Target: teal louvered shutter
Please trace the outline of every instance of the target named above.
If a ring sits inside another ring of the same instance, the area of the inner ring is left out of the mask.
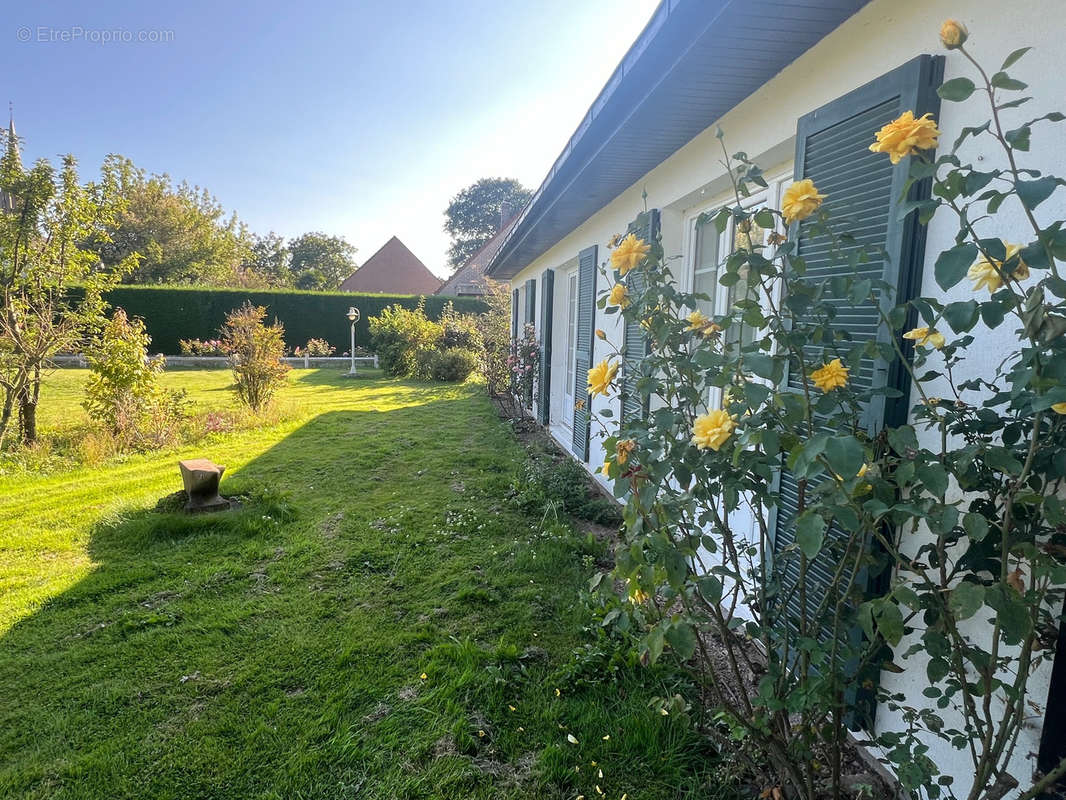
[[[621,422],[645,418],[648,413],[649,405],[646,399],[642,398],[637,385],[641,363],[648,354],[648,339],[638,320],[625,320],[623,330],[623,359],[620,384]],[[632,233],[646,242],[654,242],[658,236],[660,216],[657,208],[642,213],[628,226],[627,233]],[[637,296],[646,290],[646,276],[642,269],[632,269],[624,279],[630,296]]]
[[[579,255],[577,313],[575,357],[575,375],[573,421],[571,450],[584,461],[589,459],[590,399],[588,395],[588,371],[592,364],[594,348],[594,328],[596,293],[597,259],[598,248],[594,245],[581,251]]]
[[[535,324],[536,292],[536,279],[530,279],[525,282],[525,298],[524,325],[531,324]],[[527,408],[532,409],[533,405],[533,388],[531,385],[524,399]]]
[[[943,59],[924,55],[798,120],[795,179],[809,178],[827,198],[824,205],[836,223],[851,233],[872,258],[856,266],[836,260],[825,237],[811,235],[812,220],[799,225],[797,255],[804,260],[806,280],[827,282],[827,299],[835,303],[837,313],[832,325],[845,348],[864,340],[890,341],[893,333],[881,324],[877,306],[872,301],[856,305],[828,283],[835,277],[854,276],[884,281],[897,288],[895,296],[884,293],[878,299],[884,312],[914,296],[919,289],[924,248],[924,228],[918,224],[916,213],[900,220],[900,199],[908,173],[908,163],[893,166],[885,154],[869,152],[876,131],[908,109],[918,115],[939,110],[936,90],[942,79]],[[789,469],[782,468],[776,480],[779,499],[772,523],[774,569],[781,582],[781,596],[789,598],[783,612],[783,624],[794,626],[801,609],[798,590],[799,556],[795,549],[785,552],[795,541],[794,521],[799,511],[800,487]],[[887,425],[901,424],[907,417],[908,378],[902,364],[865,357],[851,373],[851,383],[858,391],[888,386],[901,390],[901,398],[876,397],[865,410],[866,430],[872,435]],[[809,613],[813,613],[833,582],[847,536],[836,523],[828,530],[823,550],[808,565],[806,584]],[[868,563],[856,574],[851,595],[840,599],[854,608],[855,603],[884,591],[888,570],[877,570],[879,550],[870,542]],[[874,710],[872,691],[865,689],[846,698],[852,707],[850,727],[870,727]],[[802,391],[802,365],[791,364],[786,379],[785,391]],[[834,356],[820,345],[808,345],[803,357],[809,366]],[[914,185],[906,200],[930,196],[928,181]],[[861,644],[861,632],[857,627],[847,634],[853,645]],[[878,677],[875,672],[854,677],[853,686]],[[823,639],[833,634],[827,625],[820,632]],[[856,670],[856,664],[843,664],[844,669]],[[875,254],[881,250],[886,255],[882,261]]]
[[[553,300],[554,290],[554,270],[546,269],[542,274],[541,280],[540,359],[538,390],[538,418],[541,424],[549,424],[551,369],[552,339]]]

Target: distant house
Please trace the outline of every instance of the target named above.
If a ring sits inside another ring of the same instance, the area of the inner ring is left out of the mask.
[[[357,270],[340,284],[340,291],[393,294],[431,295],[437,292],[443,283],[394,235]]]
[[[482,297],[485,293],[486,283],[485,271],[493,257],[501,246],[517,220],[519,215],[515,215],[503,223],[497,233],[466,261],[436,292],[441,295]]]

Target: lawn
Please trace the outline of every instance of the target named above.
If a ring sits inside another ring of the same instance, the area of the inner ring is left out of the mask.
[[[705,741],[684,720],[649,709],[652,697],[687,690],[684,673],[666,663],[648,671],[612,651],[584,601],[583,587],[607,548],[544,515],[521,513],[506,497],[526,453],[474,385],[426,385],[371,376],[351,381],[332,371],[294,371],[281,399],[284,421],[265,427],[210,436],[191,447],[41,474],[17,470],[0,477],[0,796],[44,798],[562,798],[697,798],[720,796],[717,762]],[[227,466],[223,492],[243,497],[241,511],[193,518],[153,511],[158,499],[180,487],[177,459],[203,455]],[[79,430],[86,422],[78,403],[85,372],[69,370],[49,379],[40,422],[45,431]],[[227,372],[167,372],[167,383],[188,388],[192,402],[208,408],[229,403]]]

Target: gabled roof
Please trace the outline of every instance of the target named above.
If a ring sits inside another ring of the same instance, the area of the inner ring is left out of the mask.
[[[663,0],[597,97],[487,268],[487,275],[503,280],[514,275],[795,60],[869,1],[865,0]]]
[[[442,283],[397,237],[393,236],[357,270],[340,284],[340,291],[425,295],[434,294]]]
[[[460,295],[484,294],[485,280],[485,271],[489,263],[518,219],[517,215],[509,220],[498,232],[466,261],[440,288],[437,294]]]

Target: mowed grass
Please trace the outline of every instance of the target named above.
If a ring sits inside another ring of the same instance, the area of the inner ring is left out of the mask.
[[[648,708],[652,697],[686,690],[684,674],[666,665],[647,671],[612,653],[582,602],[582,589],[603,549],[558,525],[519,513],[505,498],[525,453],[475,386],[423,385],[371,376],[351,381],[332,371],[295,371],[279,402],[289,407],[285,423],[209,437],[190,449],[139,455],[53,474],[0,475],[0,798],[576,798],[718,798],[714,755],[688,724]],[[181,487],[176,460],[203,455],[227,466],[224,493],[243,496],[242,511],[191,518],[152,511],[159,498]],[[50,378],[41,411],[44,430],[84,425],[79,396],[85,372],[63,370]],[[192,401],[210,408],[230,403],[227,372],[167,372],[167,383],[189,389]]]

